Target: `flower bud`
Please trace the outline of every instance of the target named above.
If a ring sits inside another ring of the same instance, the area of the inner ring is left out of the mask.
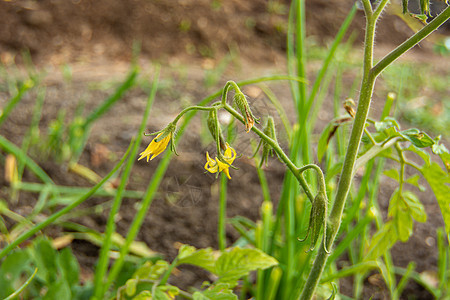
[[[249,132],[254,125],[254,122],[259,123],[258,121],[252,113],[246,98],[244,94],[241,92],[237,92],[234,96],[233,100],[235,104],[240,111],[244,118],[244,123],[246,127],[246,132]]]
[[[276,135],[275,126],[273,117],[269,116],[263,131],[267,136],[273,140],[278,143]],[[262,155],[261,159],[260,166],[261,167],[263,163],[267,164],[269,153],[272,157],[274,153],[274,151],[271,145],[264,140],[262,138],[262,147],[263,145]]]
[[[351,117],[354,118],[356,113],[354,109],[355,104],[352,98],[347,98],[344,103],[344,108]]]
[[[217,110],[214,109],[209,112],[207,120],[207,125],[210,132],[214,140],[217,141],[218,138],[220,140],[219,141],[221,149],[225,151],[226,149],[225,141],[223,136],[222,133],[220,126],[218,126],[219,123],[217,114]],[[218,132],[218,137],[217,135]]]
[[[320,190],[314,199],[311,210],[310,217],[309,225],[306,237],[298,240],[302,242],[306,240],[311,235],[311,240],[310,247],[308,251],[312,251],[314,249],[318,239],[320,235],[321,230],[323,227],[323,243],[325,251],[328,253],[328,251],[326,248],[326,242],[327,208],[327,199],[325,194]]]

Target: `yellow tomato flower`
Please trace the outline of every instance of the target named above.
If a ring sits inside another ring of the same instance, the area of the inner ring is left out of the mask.
[[[226,143],[226,149],[223,156],[223,160],[226,162],[221,161],[219,158],[212,159],[207,151],[206,155],[207,161],[204,167],[205,169],[211,173],[213,173],[224,172],[228,178],[229,179],[231,179],[229,172],[229,168],[231,164],[232,164],[236,157],[236,153],[235,150]]]
[[[140,160],[145,157],[147,158],[147,162],[149,161],[149,157],[151,161],[152,160],[161,153],[165,150],[170,140],[171,140],[172,134],[171,132],[165,137],[160,140],[157,139],[164,133],[162,132],[157,135],[148,146],[141,154],[140,152],[140,156],[138,160]],[[150,158],[151,154],[153,156]]]

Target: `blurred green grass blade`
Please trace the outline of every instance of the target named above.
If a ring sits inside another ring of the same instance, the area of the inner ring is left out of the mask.
[[[344,21],[341,26],[329,50],[321,68],[313,85],[308,99],[306,112],[309,112],[319,89],[323,80],[329,69],[330,64],[333,59],[338,48],[349,27],[352,22],[357,10],[355,3]]]
[[[4,257],[12,250],[26,240],[31,237],[39,231],[43,229],[57,220],[57,219],[66,214],[79,205],[91,197],[105,182],[109,180],[112,175],[115,174],[122,165],[128,156],[132,145],[133,145],[134,141],[132,141],[129,147],[126,152],[122,158],[110,172],[96,185],[87,193],[80,197],[76,201],[55,213],[50,216],[44,221],[43,221],[24,233],[19,237],[0,251],[0,259]]]
[[[119,99],[121,99],[125,92],[129,90],[134,84],[139,71],[138,67],[134,67],[128,75],[126,79],[115,91],[112,95],[108,98],[90,114],[87,117],[85,121],[85,128],[91,127],[92,123],[102,116],[105,112],[109,110],[111,106],[115,104]]]
[[[415,262],[409,262],[405,273],[402,277],[397,286],[395,289],[392,299],[399,299],[411,276],[411,274],[414,270],[416,266]]]
[[[275,108],[282,122],[285,129],[286,134],[289,140],[290,138],[291,140],[292,127],[287,116],[286,112],[274,93],[273,93],[271,89],[264,85],[260,85],[260,87],[264,93],[265,93],[269,100]]]
[[[439,286],[439,290],[446,291],[450,292],[450,276],[449,271],[450,273],[449,254],[449,247],[448,240],[446,240],[443,228],[438,228],[437,233],[438,260],[438,270]]]
[[[329,265],[334,262],[350,247],[352,247],[352,242],[356,240],[359,235],[365,230],[367,226],[371,223],[372,219],[370,216],[367,216],[363,219],[358,221],[357,225],[350,231],[346,234],[345,238],[338,244],[329,257],[327,261],[327,265]]]
[[[431,282],[422,276],[421,274],[414,271],[410,271],[410,277],[432,294],[434,300],[435,299],[440,299],[439,294],[440,296],[440,291],[436,288],[433,286],[433,282]],[[400,267],[394,267],[394,271],[396,275],[404,276],[408,270]]]
[[[155,172],[149,184],[145,194],[140,204],[140,208],[134,218],[127,234],[125,243],[120,251],[120,255],[113,265],[109,274],[105,289],[108,289],[116,278],[120,271],[124,263],[125,257],[129,250],[129,247],[136,237],[155,195],[161,181],[169,164],[172,155],[172,151],[166,151]]]
[[[370,270],[379,268],[379,264],[375,261],[367,261],[361,263],[355,264],[348,267],[343,268],[337,272],[327,276],[325,276],[319,281],[322,283],[328,282],[336,279],[346,277],[352,275],[356,273],[364,273]]]
[[[27,79],[19,88],[17,94],[8,101],[2,112],[0,109],[0,126],[2,125],[4,121],[8,118],[9,115],[15,107],[20,101],[28,90],[32,88],[34,85],[34,81],[30,79]]]
[[[94,278],[94,297],[101,300],[104,296],[106,287],[103,281],[106,273],[109,261],[108,254],[110,250],[112,241],[112,237],[115,231],[115,220],[119,210],[127,183],[133,166],[135,162],[135,158],[137,154],[147,122],[153,102],[155,98],[159,80],[159,66],[155,72],[151,90],[146,106],[140,126],[136,140],[131,151],[130,158],[125,166],[120,183],[114,198],[107,222],[104,238],[103,245],[102,245]]]
[[[13,293],[4,299],[5,300],[10,300],[14,299],[19,296],[22,291],[29,285],[34,278],[38,270],[36,267],[35,270],[31,276]]]
[[[222,173],[220,178],[219,197],[219,201],[218,224],[218,242],[219,250],[223,251],[226,247],[226,217],[227,195],[227,184],[228,180],[225,174]]]
[[[28,150],[34,136],[39,134],[39,122],[41,118],[44,100],[45,100],[46,91],[46,87],[39,87],[37,94],[35,106],[34,107],[30,125],[23,139],[21,148],[24,153],[28,153]],[[18,167],[18,175],[19,181],[22,177],[23,172],[25,165],[21,162],[19,162]]]
[[[306,53],[305,49],[306,33],[306,29],[305,22],[306,24],[305,11],[305,0],[295,0],[296,6],[296,54],[295,52],[296,60],[296,66],[297,76],[302,78],[306,78]],[[297,100],[297,105],[298,117],[305,116],[305,106],[307,99],[306,92],[306,84],[302,82],[298,82],[297,87],[299,91],[299,98],[295,100]]]
[[[53,183],[52,179],[30,158],[19,148],[2,136],[0,134],[0,148],[4,149],[5,151],[14,155],[17,159],[17,160],[21,162],[27,167],[41,180],[45,183],[49,184]]]
[[[58,195],[58,194],[65,195],[78,195],[87,193],[91,188],[81,187],[66,186],[62,186],[54,184],[46,184],[23,182],[14,183],[14,187],[20,190],[39,193],[44,189],[48,189],[51,194]],[[100,188],[95,192],[94,196],[106,197],[110,197],[116,194],[116,189],[108,189]],[[139,191],[129,190],[125,190],[123,196],[129,198],[135,199],[143,197],[143,192]]]

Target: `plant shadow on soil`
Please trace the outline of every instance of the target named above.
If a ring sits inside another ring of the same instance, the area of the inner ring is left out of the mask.
[[[209,4],[184,1],[182,7],[166,2],[134,1],[132,6],[119,1],[111,7],[107,0],[74,2],[54,1],[0,3],[0,14],[19,35],[0,33],[2,63],[9,63],[21,49],[29,49],[36,64],[50,70],[43,82],[47,90],[40,128],[43,133],[62,108],[68,112],[68,118],[82,100],[87,113],[111,93],[111,89],[92,89],[92,84],[123,80],[131,54],[131,45],[134,39],[142,39],[142,69],[152,69],[149,59],[167,62],[171,71],[163,69],[162,84],[152,109],[147,130],[152,133],[169,123],[184,104],[198,102],[212,91],[204,87],[204,69],[199,67],[218,60],[199,56],[213,53],[219,57],[228,51],[229,45],[240,45],[238,71],[227,70],[215,87],[220,89],[226,80],[238,77],[245,79],[257,75],[278,72],[282,69],[285,33],[276,30],[278,22],[286,22],[286,14],[268,13],[265,1],[231,1],[216,12]],[[209,247],[217,248],[218,181],[203,169],[206,151],[215,152],[211,141],[201,139],[201,119],[196,116],[177,147],[181,155],[173,158],[137,238],[170,260],[177,254],[176,243],[186,243],[198,248]],[[122,154],[137,131],[147,96],[145,89],[136,88],[129,92],[104,116],[95,124],[80,163],[103,176],[113,167],[114,159]],[[254,221],[258,219],[262,196],[249,142],[252,133],[245,134],[243,126],[238,125],[239,138],[234,148],[243,156],[236,161],[239,170],[231,170],[232,179],[228,185],[227,217],[242,215]],[[428,223],[415,224],[413,237],[406,243],[397,243],[392,250],[395,265],[406,267],[409,261],[416,261],[418,272],[436,270],[437,258],[435,229],[444,225],[435,199],[422,193],[421,197],[428,213]],[[335,18],[343,19],[349,7],[337,1],[313,1],[308,8],[323,16],[319,22],[312,14],[308,18],[308,31],[316,35],[332,36],[340,23]],[[32,92],[26,95],[2,128],[2,134],[18,146],[28,127],[36,92]],[[92,186],[89,181],[67,171],[65,166],[52,161],[39,159],[39,152],[32,155],[57,184],[71,186]],[[91,278],[98,254],[98,247],[84,240],[74,240],[70,245],[78,259],[85,279]],[[127,187],[132,190],[145,190],[160,159],[151,162],[137,161]],[[170,279],[179,287],[198,286],[205,280],[211,280],[208,274],[194,267],[183,267],[181,272]],[[279,199],[285,168],[274,158],[266,169],[272,199]],[[136,211],[134,199],[124,199],[116,224],[118,232],[124,237]],[[374,274],[365,283],[364,298],[381,299],[388,295],[381,278]],[[108,209],[98,213],[77,217],[73,221],[103,232],[108,214]],[[36,200],[36,194],[21,192],[19,202],[9,208],[26,216],[32,209]],[[270,85],[288,111],[292,111],[288,86],[284,83]],[[419,285],[411,282],[402,295],[428,299],[431,295]],[[395,186],[387,181],[380,192],[380,207],[387,212],[389,198]],[[254,90],[247,90],[248,95],[255,92],[253,99],[257,112],[266,113],[268,100]],[[396,24],[397,35],[391,33],[390,42],[402,41],[408,32],[397,20],[386,18],[390,24]],[[64,81],[58,68],[64,63],[71,63],[73,76],[70,82]],[[341,284],[341,292],[352,295],[352,279],[344,279]],[[8,199],[9,193],[5,179],[0,177],[0,198]],[[53,237],[63,234],[61,227],[52,226],[43,232]],[[228,225],[227,241],[229,246],[240,236]],[[92,198],[81,206],[87,208],[103,203],[106,198]],[[331,118],[325,111],[320,118],[317,133]],[[182,20],[191,26],[188,34],[183,34],[179,27]],[[244,30],[236,32],[235,23],[242,25],[247,21],[250,25]],[[360,30],[363,18],[360,13],[354,29]],[[25,172],[24,181],[37,181],[29,172]],[[187,55],[185,51],[192,45],[195,53]],[[10,95],[3,90],[1,99],[9,99]],[[147,137],[143,139],[141,149],[151,140]],[[326,17],[330,7],[339,7]],[[382,106],[375,104],[373,109],[380,111]],[[346,257],[337,264],[346,265]],[[206,21],[196,22],[203,15]],[[185,13],[185,20],[180,17]]]

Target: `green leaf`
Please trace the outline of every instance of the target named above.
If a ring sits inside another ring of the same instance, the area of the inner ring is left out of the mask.
[[[383,121],[379,122],[375,122],[374,126],[376,130],[376,131],[380,132],[392,127],[399,129],[400,129],[400,125],[398,123],[395,118],[390,117],[386,117]]]
[[[419,148],[422,148],[429,147],[435,144],[435,141],[429,136],[424,132],[414,128],[412,128],[399,132],[399,133],[402,137],[408,140],[415,146]]]
[[[398,237],[402,242],[406,242],[412,234],[413,230],[413,220],[409,208],[403,198],[398,189],[393,193],[393,194],[390,200],[388,215],[392,217],[392,221]]]
[[[396,231],[393,225],[392,221],[389,221],[383,225],[379,230],[372,238],[369,245],[366,256],[364,257],[364,261],[376,260],[378,258],[391,248],[398,240],[398,236]]]
[[[34,241],[34,247],[32,251],[33,259],[35,263],[38,270],[36,277],[41,279],[45,281],[49,284],[53,283],[56,279],[57,272],[56,263],[57,252],[52,246],[49,240],[45,238],[41,238]]]
[[[171,300],[175,299],[175,296],[179,294],[179,290],[177,287],[168,285],[164,285],[162,286],[158,286],[155,291],[154,298],[154,300]]]
[[[12,293],[13,293],[16,288],[14,285],[20,277],[22,272],[27,266],[29,262],[30,258],[27,252],[22,250],[21,250],[10,253],[4,260],[1,264],[0,271],[0,300],[5,298]]]
[[[404,191],[402,194],[403,199],[406,203],[409,209],[409,211],[411,215],[416,221],[424,223],[427,219],[427,217],[424,206],[423,205],[415,194],[409,191]]]
[[[385,170],[383,173],[384,175],[393,179],[398,182],[399,182],[399,177],[400,179],[399,173],[397,169],[391,169],[389,170]]]
[[[433,162],[429,167],[425,166],[421,168],[422,174],[429,184],[437,200],[444,220],[446,233],[449,234],[450,232],[450,203],[449,199],[450,191],[450,175],[442,169],[438,164]]]
[[[66,281],[62,279],[59,279],[50,283],[49,283],[47,292],[43,298],[45,300],[70,300],[72,299],[71,295],[71,291],[69,286]]]
[[[450,155],[448,149],[444,146],[446,145],[436,143],[436,144],[432,146],[432,149],[433,153],[439,155],[447,170],[447,172],[450,172]]]
[[[17,289],[11,294],[7,297],[3,299],[5,300],[9,300],[16,299],[26,288],[32,281],[37,272],[37,268],[36,268],[32,275]]]
[[[238,298],[233,292],[231,288],[230,290],[230,285],[225,283],[219,283],[210,287],[204,291],[200,292],[195,292],[193,295],[193,299],[196,300],[237,300]]]
[[[158,280],[167,270],[169,266],[168,262],[163,260],[159,260],[154,263],[150,261],[146,261],[140,268],[136,270],[132,277],[132,278],[139,279],[154,280]]]
[[[431,164],[431,159],[429,154],[425,151],[414,146],[415,145],[410,145],[406,150],[413,152],[419,156],[425,162],[426,166],[432,165]]]
[[[219,282],[233,282],[246,275],[250,272],[259,269],[265,269],[278,264],[277,260],[258,249],[251,249],[235,247],[228,251],[223,252],[216,262],[215,265],[215,272],[213,272],[219,276]]]
[[[61,271],[63,275],[70,287],[74,286],[75,285],[79,282],[79,267],[78,262],[70,249],[71,248],[65,248],[59,252],[58,259],[58,263],[60,267]]]
[[[417,174],[414,175],[408,178],[405,182],[418,188],[420,188],[418,189],[423,192],[427,189],[424,186],[419,183],[419,181],[421,177]]]
[[[197,250],[195,247],[187,245],[182,245],[179,251],[178,258],[178,264],[189,264],[197,266],[207,270],[213,274],[215,269],[215,264],[216,258],[214,252],[211,248],[201,249]]]
[[[135,300],[145,300],[152,299],[152,293],[150,291],[146,290],[144,291],[143,291],[136,296],[131,299]]]
[[[138,279],[135,279],[134,278],[127,280],[127,281],[125,285],[125,292],[127,296],[131,296],[135,294],[136,292],[136,288],[138,283]]]

